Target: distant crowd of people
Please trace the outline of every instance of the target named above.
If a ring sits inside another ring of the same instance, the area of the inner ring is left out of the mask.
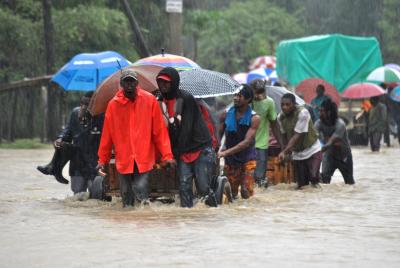
[[[240,89],[233,97],[233,105],[227,107],[220,116],[219,125],[213,119],[211,111],[205,102],[194,98],[191,94],[179,88],[180,75],[174,68],[167,67],[160,71],[156,77],[159,90],[156,96],[140,88],[138,74],[129,69],[122,70],[120,80],[120,89],[109,103],[105,114],[92,117],[86,109],[93,92],[89,92],[82,97],[80,106],[72,111],[69,122],[54,143],[56,151],[68,147],[73,148],[70,163],[71,188],[74,194],[87,191],[98,170],[104,170],[114,154],[123,207],[133,206],[136,201],[147,205],[149,197],[148,186],[150,172],[158,161],[162,167],[176,168],[179,180],[180,206],[191,208],[194,204],[193,181],[196,186],[197,194],[208,206],[218,206],[211,182],[217,168],[218,158],[225,158],[224,175],[228,178],[234,198],[248,198],[254,195],[254,187],[268,187],[267,168],[270,131],[278,142],[281,148],[278,158],[281,163],[292,162],[298,190],[307,185],[320,188],[319,183],[330,183],[335,170],[340,170],[346,184],[354,184],[352,155],[345,122],[339,117],[337,104],[326,95],[324,85],[319,85],[316,89],[316,97],[312,100],[311,105],[299,106],[296,102],[295,94],[290,93],[284,94],[279,104],[266,95],[266,81],[259,79],[253,80],[249,85],[243,84]],[[375,97],[370,99],[368,134],[372,151],[379,151],[380,142],[386,127],[387,110],[385,104]],[[69,183],[62,176],[56,154],[50,164],[37,167],[41,173],[55,175],[60,182]],[[277,114],[276,105],[280,105],[282,112]],[[397,114],[394,119],[399,124],[400,119]]]

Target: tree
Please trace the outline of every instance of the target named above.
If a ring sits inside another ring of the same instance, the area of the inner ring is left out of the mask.
[[[62,10],[55,10],[54,15],[55,43],[57,59],[56,66],[60,67],[67,62],[70,58],[79,53],[88,52],[98,52],[106,50],[113,50],[117,51],[132,61],[138,58],[137,54],[131,43],[132,37],[127,18],[122,11],[110,9],[104,7],[88,6],[78,6],[74,8],[69,8]]]
[[[250,60],[256,56],[268,54],[275,54],[275,49],[279,41],[283,39],[298,37],[304,35],[304,30],[297,19],[282,9],[262,0],[250,0],[243,2],[233,2],[227,9],[215,12],[210,18],[206,28],[200,33],[199,44],[199,56],[198,61],[202,67],[232,73],[247,69]]]
[[[400,34],[400,16],[399,18],[400,10],[400,0],[385,0],[383,14],[382,18],[379,23],[379,27],[382,31],[382,46],[384,58],[384,61],[390,63],[388,62],[400,63]]]
[[[146,57],[150,56],[150,52],[144,39],[136,19],[127,0],[121,0],[121,1],[123,5],[123,9],[125,12],[129,21],[134,34],[134,41],[135,39],[134,45],[136,49],[141,57]]]
[[[25,77],[31,77],[45,73],[44,72],[44,61],[42,45],[42,35],[38,34],[42,32],[42,24],[38,22],[33,22],[18,15],[13,13],[12,10],[6,9],[0,9],[0,32],[2,33],[0,36],[0,82],[5,83],[7,82],[21,79]]]

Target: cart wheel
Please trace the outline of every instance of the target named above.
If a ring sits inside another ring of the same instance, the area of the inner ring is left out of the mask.
[[[102,176],[96,176],[94,180],[90,189],[90,198],[95,199],[102,200],[106,200],[105,191],[105,186],[104,188],[105,182],[104,177]]]
[[[215,190],[215,193],[218,205],[219,204],[227,204],[232,202],[233,200],[233,198],[230,184],[226,176],[219,176],[217,179],[217,186]]]

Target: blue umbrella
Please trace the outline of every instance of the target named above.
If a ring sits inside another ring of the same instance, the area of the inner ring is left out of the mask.
[[[264,68],[258,68],[249,72],[247,76],[247,83],[250,83],[252,80],[257,79],[264,79],[272,82],[276,82],[277,81],[277,77],[276,72],[274,69]]]
[[[66,64],[53,76],[52,81],[58,84],[66,90],[73,90],[88,91],[95,90],[102,81],[115,72],[120,69],[131,64],[131,63],[118,53],[111,51],[104,51],[106,52],[94,53],[82,53],[75,56]]]
[[[400,86],[395,87],[392,91],[391,90],[390,97],[393,101],[400,102]]]

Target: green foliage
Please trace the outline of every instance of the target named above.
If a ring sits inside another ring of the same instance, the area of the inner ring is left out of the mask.
[[[86,52],[97,52],[107,50],[112,50],[117,51],[132,61],[138,58],[132,44],[132,36],[126,16],[120,11],[109,9],[104,7],[88,6],[79,5],[73,8],[68,8],[64,10],[56,10],[53,17],[55,37],[55,44],[57,59],[57,66],[60,67],[73,56],[79,53]]]
[[[110,5],[114,2],[119,2],[119,0],[83,0],[85,1],[79,0],[52,0],[52,4],[55,8],[60,10],[70,8],[76,7],[80,5],[83,6],[96,6],[101,7],[105,6]]]
[[[202,67],[227,72],[235,72],[246,69],[249,61],[256,56],[275,53],[275,48],[280,40],[316,34],[338,33],[377,37],[380,41],[385,60],[400,63],[399,38],[399,0],[333,0],[329,1],[309,0],[185,0],[184,25],[184,36],[187,55],[197,60]],[[56,68],[60,67],[76,54],[84,52],[93,52],[107,50],[116,50],[133,62],[139,57],[134,49],[132,31],[122,7],[121,2],[116,0],[53,0],[52,18],[54,26],[54,33]],[[0,82],[5,82],[45,74],[45,60],[43,36],[42,1],[35,0],[0,1],[0,78]],[[128,0],[139,24],[149,49],[155,54],[163,47],[168,47],[169,27],[164,0]]]
[[[49,149],[53,147],[51,146],[53,145],[40,143],[40,140],[38,139],[18,139],[14,141],[16,142],[10,143],[0,143],[0,149]]]
[[[140,26],[143,36],[147,43],[149,50],[154,54],[159,54],[162,48],[166,48],[169,43],[169,25],[167,13],[165,11],[165,0],[151,0],[147,1],[144,5],[142,0],[130,0],[131,8]]]
[[[21,79],[24,77],[31,77],[43,73],[44,66],[43,51],[41,44],[42,40],[38,34],[41,30],[41,24],[37,22],[33,22],[18,15],[14,15],[10,10],[4,9],[0,9],[0,82],[6,82]]]
[[[387,63],[392,62],[400,64],[400,28],[400,0],[384,0],[384,11],[382,19],[379,24],[379,26],[382,31],[383,35],[383,39],[382,46],[384,54],[384,58]]]
[[[302,36],[305,32],[298,20],[279,7],[273,5],[267,1],[261,0],[247,0],[249,1],[234,2],[226,9],[218,12],[214,12],[210,17],[206,27],[200,34],[201,39],[199,42],[199,57],[198,61],[203,67],[231,73],[246,69],[251,59],[260,55],[271,54],[275,54],[275,49],[279,41],[283,39]]]

